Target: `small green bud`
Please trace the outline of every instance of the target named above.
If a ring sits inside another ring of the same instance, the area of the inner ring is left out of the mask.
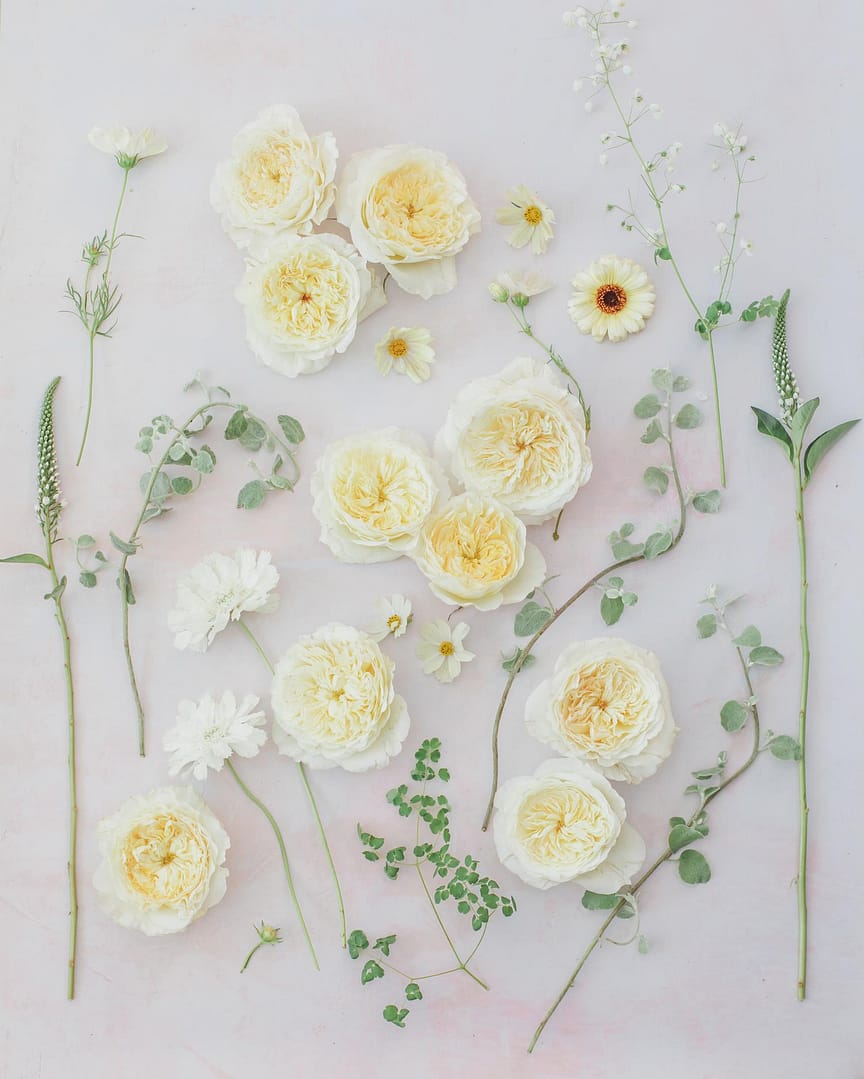
[[[500,303],[506,303],[509,298],[509,293],[507,288],[495,280],[489,284],[488,289],[491,296],[494,301]]]
[[[511,303],[518,308],[523,309],[529,304],[530,300],[528,296],[522,293],[516,293],[511,298]]]
[[[263,922],[257,929],[261,942],[265,944],[271,944],[281,942],[279,935],[279,929]]]

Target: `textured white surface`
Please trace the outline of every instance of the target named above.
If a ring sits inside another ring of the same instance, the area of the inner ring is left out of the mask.
[[[673,510],[642,490],[641,472],[654,458],[630,412],[652,368],[669,361],[707,389],[706,357],[667,267],[656,268],[657,313],[644,334],[616,348],[578,337],[564,312],[569,274],[609,251],[651,259],[601,208],[639,186],[623,153],[600,169],[597,138],[611,117],[586,114],[570,83],[587,66],[585,40],[561,27],[559,3],[309,3],[212,4],[6,1],[0,35],[0,384],[4,486],[0,550],[33,549],[33,444],[38,400],[51,375],[62,373],[57,418],[69,533],[127,531],[138,509],[136,429],[156,413],[186,414],[181,385],[200,366],[261,410],[294,412],[308,430],[300,490],[248,515],[231,508],[246,464],[225,446],[216,475],[192,501],[146,531],[132,625],[149,717],[151,755],[139,761],[118,636],[118,593],[107,574],[96,591],[68,590],[80,711],[81,903],[78,1000],[65,1002],[65,729],[59,647],[37,568],[2,568],[3,699],[0,726],[0,954],[2,958],[0,1073],[5,1077],[211,1077],[434,1075],[752,1077],[861,1076],[860,662],[855,602],[864,584],[853,538],[859,433],[830,456],[809,493],[814,664],[811,717],[812,829],[810,1000],[794,998],[796,791],[794,767],[766,758],[715,808],[705,849],[715,874],[708,886],[687,889],[670,869],[658,874],[641,901],[650,954],[607,946],[594,956],[532,1059],[523,1048],[597,923],[567,887],[540,894],[507,877],[521,904],[517,919],[494,925],[476,966],[493,988],[488,996],[466,978],[433,984],[403,1032],[380,1021],[393,984],[360,988],[358,967],[339,951],[329,882],[292,769],[271,750],[243,770],[282,819],[324,962],[314,977],[294,928],[271,834],[225,774],[208,780],[204,794],[232,836],[228,897],[182,937],[150,940],[112,925],[93,905],[94,824],[130,794],[167,781],[160,741],[179,697],[228,688],[266,692],[264,671],[242,638],[223,636],[205,657],[175,653],[164,622],[177,572],[213,549],[248,543],[271,548],[284,578],[282,612],[256,622],[271,653],[326,620],[364,623],[379,593],[401,590],[414,599],[420,621],[443,613],[410,563],[341,567],[318,542],[307,495],[311,464],[329,439],[367,426],[401,423],[432,437],[456,388],[526,349],[484,288],[493,272],[532,261],[508,250],[493,212],[512,183],[535,185],[558,213],[557,237],[540,265],[559,285],[530,308],[538,325],[580,372],[594,409],[594,477],[567,514],[559,544],[537,529],[561,598],[605,559],[605,533],[629,518],[649,528]],[[719,8],[671,0],[637,5],[633,81],[667,110],[645,137],[685,142],[678,175],[689,191],[669,210],[677,250],[700,298],[711,299],[717,250],[711,222],[729,217],[730,174],[709,172],[711,124],[743,118],[766,178],[745,191],[743,230],[757,251],[740,265],[738,301],[791,286],[790,338],[803,393],[822,392],[821,427],[861,412],[860,263],[850,229],[861,190],[854,164],[860,95],[860,9],[732,0]],[[233,291],[243,264],[207,204],[208,179],[240,125],[276,100],[296,104],[310,131],[332,128],[344,156],[365,147],[410,140],[445,150],[463,168],[486,224],[459,261],[459,288],[427,304],[392,290],[390,307],[362,326],[353,348],[321,375],[289,382],[259,366],[248,352]],[[767,324],[724,331],[719,341],[731,488],[719,517],[699,517],[674,556],[626,575],[641,598],[617,628],[661,656],[682,732],[671,759],[655,778],[626,793],[633,821],[656,851],[690,774],[727,744],[716,709],[740,688],[732,654],[719,641],[697,642],[693,625],[706,583],[749,594],[735,615],[758,624],[789,662],[759,678],[766,725],[791,732],[797,691],[796,560],[789,470],[773,445],[756,436],[748,405],[773,406]],[[441,735],[454,777],[455,844],[495,869],[491,838],[478,832],[487,789],[489,728],[501,680],[497,652],[512,645],[511,609],[470,618],[477,659],[451,687],[420,675],[411,634],[390,647],[417,736]],[[85,339],[61,302],[82,241],[107,223],[120,176],[84,139],[95,123],[151,124],[167,135],[171,151],[133,172],[122,227],[147,239],[124,242],[114,262],[124,296],[116,338],[99,348],[95,418],[84,468],[71,466],[83,416]],[[392,885],[358,855],[355,821],[396,839],[399,825],[382,795],[408,771],[408,755],[382,773],[314,775],[347,892],[351,926],[398,934],[421,966],[443,959],[431,914],[408,879]],[[518,683],[504,726],[503,775],[530,770],[545,754],[521,729],[521,703],[567,641],[602,632],[595,598],[586,598],[546,637],[538,665]],[[440,359],[426,387],[376,374],[372,344],[389,325],[429,325]],[[716,483],[713,431],[709,425],[681,438],[682,471],[696,489]],[[289,940],[237,974],[258,918],[281,924]]]

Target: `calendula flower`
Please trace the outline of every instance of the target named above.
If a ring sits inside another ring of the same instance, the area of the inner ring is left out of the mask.
[[[134,133],[124,126],[106,128],[92,127],[88,135],[89,142],[100,151],[114,157],[120,167],[127,171],[135,166],[141,159],[163,153],[167,148],[167,142],[150,128],[145,128]]]
[[[413,618],[411,602],[404,595],[394,594],[390,596],[381,597],[376,604],[377,620],[366,630],[372,638],[378,642],[389,636],[396,638],[404,635]]]
[[[168,615],[169,627],[175,635],[174,644],[177,649],[204,652],[229,622],[238,620],[246,613],[255,611],[269,613],[277,609],[279,598],[274,591],[279,579],[279,573],[271,563],[271,555],[268,551],[257,552],[248,548],[241,548],[231,556],[214,552],[177,581],[176,607]]]
[[[383,376],[394,370],[398,373],[407,375],[413,382],[420,383],[429,380],[431,373],[431,366],[435,358],[435,353],[431,345],[432,338],[429,329],[403,327],[390,329],[384,338],[377,343],[375,348],[376,366]]]
[[[461,673],[461,665],[475,659],[475,654],[464,648],[463,643],[469,632],[470,626],[466,623],[461,621],[452,628],[446,620],[439,619],[424,625],[420,631],[421,642],[417,645],[416,654],[422,662],[424,674],[433,674],[442,684],[451,682]]]
[[[568,310],[571,318],[583,334],[591,334],[596,341],[602,341],[606,336],[612,342],[622,341],[630,334],[641,331],[654,309],[655,294],[653,286],[643,268],[628,258],[607,256],[591,264],[587,270],[576,275],[572,280],[573,292],[568,304]]]
[[[527,271],[509,271],[498,274],[497,279],[489,286],[491,294],[494,284],[505,291],[504,300],[519,297],[525,297],[529,299],[546,291],[553,287],[554,282],[541,272],[531,270]],[[494,292],[492,298],[497,298]]]
[[[115,814],[98,824],[98,838],[101,861],[92,880],[102,909],[120,925],[137,929],[149,936],[179,932],[221,900],[226,892],[228,872],[223,866],[230,839],[201,796],[190,787],[164,787],[128,799]]]
[[[514,226],[507,242],[514,248],[522,248],[530,242],[532,250],[535,254],[545,253],[553,234],[552,226],[555,222],[554,212],[536,193],[523,184],[507,191],[508,206],[496,210],[496,219],[500,224]]]
[[[264,712],[256,709],[260,699],[248,693],[239,704],[232,692],[226,691],[217,699],[208,693],[200,701],[184,700],[179,703],[176,725],[164,735],[163,747],[170,755],[169,776],[191,776],[198,780],[205,780],[208,769],[221,772],[224,762],[234,754],[247,758],[254,757],[266,741],[266,732],[262,729],[266,719]]]
[[[354,773],[384,767],[399,751],[411,725],[405,700],[395,693],[393,679],[395,665],[367,633],[335,622],[299,639],[277,663],[272,685],[273,737],[280,752],[314,768],[341,767]]]

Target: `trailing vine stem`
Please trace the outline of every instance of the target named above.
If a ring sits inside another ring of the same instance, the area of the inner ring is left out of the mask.
[[[487,831],[490,823],[499,782],[499,739],[501,722],[514,680],[538,642],[569,608],[606,576],[626,566],[648,560],[644,551],[614,561],[593,575],[559,606],[555,608],[547,621],[530,637],[525,645],[520,647],[518,656],[509,672],[495,715],[492,731],[492,776],[490,793],[481,829]],[[663,437],[668,449],[670,466],[680,513],[679,524],[669,547],[655,557],[661,557],[677,547],[685,533],[687,500],[682,486],[673,444],[671,405],[667,409],[666,431]]]
[[[570,977],[537,1027],[528,1046],[528,1052],[532,1053],[551,1018],[570,990],[593,952],[601,943],[610,926],[621,910],[639,891],[662,865],[668,862],[675,853],[667,843],[666,848],[621,897],[608,914],[582,954]],[[699,804],[687,821],[687,826],[691,828],[704,809],[751,767],[764,747],[760,745],[761,730],[758,709],[747,660],[741,647],[736,645],[735,649],[741,666],[748,697],[751,702],[751,712],[753,724],[753,737],[751,751],[743,763],[715,788],[700,797]]]

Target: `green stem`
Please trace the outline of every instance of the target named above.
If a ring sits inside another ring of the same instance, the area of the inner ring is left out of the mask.
[[[105,270],[103,274],[103,281],[107,284],[109,280],[111,264],[114,250],[116,242],[117,230],[120,214],[126,194],[130,169],[124,169],[124,175],[120,193],[112,225]]]
[[[91,327],[88,332],[89,345],[88,356],[88,387],[84,429],[76,461],[76,467],[80,466],[83,456],[88,435],[92,411],[94,386],[95,330]]]
[[[720,472],[721,486],[726,487],[727,483],[724,444],[721,416],[721,407],[715,351],[713,330],[709,329],[707,333],[713,392],[715,420],[717,432],[720,462]]]
[[[69,949],[67,980],[67,999],[74,999],[76,966],[78,909],[77,886],[77,818],[78,814],[77,797],[75,708],[71,661],[71,642],[62,602],[62,595],[58,592],[60,584],[55,564],[52,539],[46,535],[46,559],[55,595],[54,602],[55,617],[62,639],[66,688],[67,716],[67,754],[69,801],[69,828],[67,869],[70,912]]]
[[[331,850],[313,791],[312,791],[303,762],[297,762],[297,767],[316,822],[318,832],[327,860],[337,899],[340,921],[341,947],[347,947],[347,927],[344,900],[340,882]],[[238,624],[255,648],[271,675],[275,674],[275,668],[258,640],[249,628],[245,620],[240,618]]]
[[[268,808],[248,787],[239,775],[230,758],[227,758],[225,763],[242,791],[251,802],[260,810],[270,824],[278,843],[285,875],[293,903],[308,947],[316,970],[320,970],[318,960],[296,891],[293,880],[286,848],[282,834],[278,824]],[[246,967],[255,951],[254,947],[242,969]]]
[[[807,550],[804,509],[804,492],[800,446],[795,455],[796,491],[796,519],[799,555],[800,580],[799,625],[802,659],[798,740],[800,748],[800,757],[798,762],[800,819],[798,876],[797,881],[798,916],[798,961],[797,994],[799,1001],[804,1001],[806,994],[808,928],[807,905],[807,872],[809,809],[807,793],[806,760],[806,731],[811,657],[808,624],[808,587]]]
[[[254,945],[248,954],[240,970],[241,975],[246,970],[254,955],[262,946],[264,942],[260,941]],[[316,959],[316,969],[320,969],[318,966]]]

